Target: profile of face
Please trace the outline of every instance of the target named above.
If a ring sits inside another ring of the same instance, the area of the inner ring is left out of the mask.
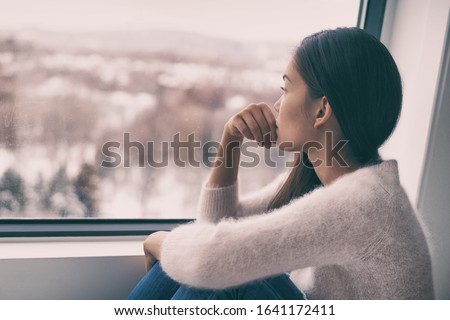
[[[366,164],[380,161],[379,148],[391,135],[398,122],[402,107],[402,82],[396,63],[386,47],[372,35],[356,27],[320,31],[303,39],[300,45],[296,50],[285,69],[283,93],[274,106],[277,130],[277,144],[280,149],[305,153],[312,164],[317,160],[330,164],[337,152],[347,160],[356,164]]]
[[[308,146],[308,142],[317,142],[322,143],[325,131],[338,131],[338,125],[326,97],[320,97],[313,100],[309,95],[307,85],[297,70],[296,60],[291,59],[286,68],[283,76],[284,86],[281,88],[283,92],[281,96],[275,103],[274,108],[278,114],[276,119],[277,131],[277,141],[279,148],[288,151],[299,151],[308,152],[303,147]]]

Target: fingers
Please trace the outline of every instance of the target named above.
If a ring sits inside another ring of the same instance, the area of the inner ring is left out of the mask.
[[[247,124],[244,120],[241,114],[238,114],[233,120],[233,127],[235,127],[239,133],[239,135],[251,140],[254,140],[255,138],[251,132]]]
[[[269,106],[264,103],[258,104],[250,104],[243,110],[234,116],[231,121],[233,129],[232,132],[239,132],[234,135],[240,135],[248,139],[257,141],[259,145],[263,145],[269,149],[271,145],[271,141],[276,141],[276,129],[275,118]]]
[[[261,110],[268,124],[270,132],[270,136],[268,137],[270,141],[275,141],[277,140],[277,136],[276,129],[277,129],[276,125],[276,121],[275,117],[270,108],[267,104],[261,104]]]
[[[251,109],[244,111],[242,115],[242,118],[251,134],[256,142],[261,143],[263,140],[263,131],[264,131],[262,127],[261,118],[256,110],[252,110]]]

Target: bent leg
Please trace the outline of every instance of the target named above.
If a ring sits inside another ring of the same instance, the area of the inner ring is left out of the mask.
[[[248,283],[240,288],[237,293],[238,294],[237,299],[244,300],[305,300],[306,298],[302,291],[295,286],[295,285],[286,274],[283,274],[271,277]]]
[[[173,296],[171,300],[231,300],[235,299],[236,295],[234,291],[235,289],[214,290],[212,289],[202,289],[191,287],[182,284]]]
[[[162,269],[159,261],[157,261],[145,275],[131,292],[128,297],[129,300],[168,300],[172,298],[172,297],[179,288],[180,284],[176,282],[167,275]]]
[[[295,285],[286,274],[279,275],[250,282],[242,285],[221,290],[203,289],[189,287],[185,285],[181,285],[172,298],[172,300],[304,300],[305,296]]]

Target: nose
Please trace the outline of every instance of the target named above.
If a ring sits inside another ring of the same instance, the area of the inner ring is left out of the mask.
[[[281,97],[275,102],[274,107],[275,111],[279,113],[279,109],[281,101]]]

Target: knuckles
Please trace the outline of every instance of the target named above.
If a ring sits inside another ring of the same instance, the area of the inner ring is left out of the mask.
[[[261,102],[256,105],[261,108],[266,108],[270,109],[269,105],[267,103]]]
[[[250,104],[244,109],[250,110],[248,111],[253,111],[257,109],[258,107],[258,105],[254,103]]]

